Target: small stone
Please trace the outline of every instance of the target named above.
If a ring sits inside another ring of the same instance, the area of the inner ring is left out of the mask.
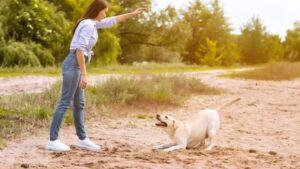
[[[249,153],[257,153],[257,150],[253,149],[249,149]]]
[[[21,164],[21,167],[24,168],[29,168],[29,164]]]
[[[273,151],[269,151],[269,154],[272,155],[277,155],[277,152]]]

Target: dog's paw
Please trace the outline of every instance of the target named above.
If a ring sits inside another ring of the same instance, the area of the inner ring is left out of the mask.
[[[168,148],[163,150],[165,152],[171,152],[175,150]]]
[[[152,149],[154,150],[158,150],[162,148],[162,146],[160,145],[155,145],[157,146],[153,146]]]

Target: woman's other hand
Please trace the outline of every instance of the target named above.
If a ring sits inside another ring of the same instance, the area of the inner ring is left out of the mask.
[[[84,74],[81,75],[80,88],[85,89],[87,86],[87,76]]]

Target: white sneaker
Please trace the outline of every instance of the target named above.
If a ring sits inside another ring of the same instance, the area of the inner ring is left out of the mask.
[[[61,142],[58,138],[57,140],[51,141],[49,141],[46,147],[46,149],[56,151],[70,151],[70,147]]]
[[[77,146],[80,148],[92,151],[96,151],[100,150],[100,146],[99,146],[92,142],[87,138],[86,138],[83,140],[78,139],[77,142]]]

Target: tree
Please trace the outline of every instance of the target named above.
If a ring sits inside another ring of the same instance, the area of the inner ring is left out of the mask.
[[[147,45],[148,39],[151,35],[151,28],[147,28],[148,24],[146,24],[148,20],[149,15],[145,14],[131,19],[119,25],[117,32],[117,34],[120,39],[120,44],[122,53],[118,56],[118,61],[121,63],[130,63],[134,61],[135,60],[144,60],[141,58],[145,58],[143,48],[144,45]],[[116,11],[116,15],[121,14],[133,11],[137,8],[140,7],[150,8],[151,4],[150,0],[141,1],[123,0],[118,0],[120,1],[111,2],[111,4],[117,4],[121,6],[120,10]]]
[[[207,39],[211,40],[216,42],[217,46],[216,47],[221,49],[226,47],[226,46],[231,44],[231,36],[230,32],[231,30],[226,17],[225,18],[224,13],[219,4],[219,0],[214,0],[211,5],[211,9],[202,4],[200,0],[196,0],[191,6],[185,13],[185,19],[191,27],[192,31],[192,39],[187,43],[186,50],[188,51],[186,55],[184,55],[184,61],[192,63],[199,63],[199,60],[196,55],[198,48],[204,44],[207,44]]]
[[[242,29],[241,31],[242,33],[239,39],[239,45],[241,50],[242,56],[242,62],[247,63],[253,64],[262,63],[264,59],[266,51],[265,41],[266,33],[266,29],[262,24],[259,18],[252,18]]]
[[[277,61],[282,59],[283,57],[283,48],[282,44],[278,35],[272,35],[267,32],[266,29],[261,22],[259,18],[254,17],[243,27],[241,31],[242,33],[239,39],[239,45],[241,50],[242,56],[242,61],[245,63],[251,64],[264,63],[270,61]]]
[[[47,2],[42,0],[15,0],[13,1],[5,1],[5,8],[0,9],[0,13],[3,17],[3,28],[5,32],[6,39],[13,39],[17,41],[32,41],[36,43],[41,44],[46,48],[51,49],[52,53],[55,57],[57,61],[61,61],[62,56],[66,54],[68,49],[65,46],[67,37],[69,37],[69,33],[70,25],[68,21],[64,17],[63,13],[57,11],[55,7]]]
[[[287,31],[287,33],[285,43],[285,58],[286,58],[291,61],[300,61],[300,21],[294,24],[294,29],[290,30]]]
[[[204,65],[213,66],[217,66],[221,65],[222,61],[222,57],[223,49],[218,48],[217,46],[217,42],[215,41],[213,41],[207,38],[206,40],[206,44],[204,44],[200,45],[199,49],[197,50],[195,54],[198,59],[200,64]]]
[[[284,47],[279,36],[280,35],[268,35],[266,38],[266,53],[264,58],[264,62],[273,61],[279,61],[283,59],[284,55]]]

